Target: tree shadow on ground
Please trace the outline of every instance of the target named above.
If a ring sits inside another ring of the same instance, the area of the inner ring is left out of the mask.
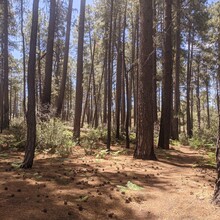
[[[141,193],[132,194],[120,191],[117,185],[125,185],[130,179],[132,175],[134,177],[133,181],[144,187],[148,181],[148,187],[164,183],[157,178],[141,175],[131,171],[126,177],[124,172],[116,171],[118,172],[104,171],[96,167],[92,166],[87,163],[78,164],[69,159],[64,161],[63,158],[48,158],[35,160],[35,167],[31,170],[22,170],[12,168],[8,162],[0,161],[0,170],[2,171],[1,182],[1,200],[0,205],[1,219],[35,219],[113,219],[140,219],[136,214],[131,207],[133,203],[141,203],[145,199],[141,197]],[[141,215],[147,218],[154,218],[153,213],[149,213],[147,211]],[[152,196],[148,195],[148,199],[153,198]]]
[[[215,169],[215,167],[209,164],[210,162],[208,158],[195,153],[196,152],[185,152],[175,149],[167,150],[163,150],[159,149],[161,150],[157,150],[157,154],[160,162],[184,168],[193,168],[191,167],[198,168],[202,168]]]

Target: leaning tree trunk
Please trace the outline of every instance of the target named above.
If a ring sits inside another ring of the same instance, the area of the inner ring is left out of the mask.
[[[36,121],[35,104],[36,106],[35,99],[35,75],[36,69],[35,71],[36,63],[36,48],[37,40],[38,18],[38,12],[39,0],[34,0],[33,5],[32,27],[31,29],[30,50],[29,54],[28,71],[28,99],[27,120],[27,143],[26,147],[24,160],[21,166],[22,168],[27,169],[32,167],[33,163],[35,150],[36,140]]]

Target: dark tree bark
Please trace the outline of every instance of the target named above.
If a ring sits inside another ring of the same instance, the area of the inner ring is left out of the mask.
[[[156,18],[157,20],[157,15],[156,10],[157,12],[156,5],[156,0],[153,0],[153,15],[154,21],[153,28],[154,46],[153,66],[153,98],[153,110],[154,122],[158,121],[157,108],[157,45],[156,40],[157,30],[156,25],[157,27]]]
[[[105,52],[104,67],[104,94],[103,109],[103,123],[106,124],[107,122],[107,75],[108,67],[107,69],[108,57],[108,48],[107,33],[107,29],[106,31],[106,35],[104,43],[105,47]],[[107,23],[106,21],[106,25],[107,27]]]
[[[57,109],[56,114],[58,118],[61,114],[65,94],[65,90],[67,77],[68,64],[69,54],[69,48],[70,36],[71,26],[72,10],[73,0],[70,0],[69,2],[67,18],[67,27],[66,34],[65,45],[64,54],[63,71],[62,78],[60,86],[60,89],[57,101]]]
[[[193,135],[192,126],[191,114],[190,107],[190,100],[191,84],[191,80],[192,76],[191,67],[193,48],[193,37],[194,33],[192,29],[193,29],[191,22],[189,21],[190,22],[189,27],[188,44],[188,52],[187,69],[187,103],[187,135],[190,139]]]
[[[211,125],[210,118],[210,114],[209,99],[209,83],[210,85],[209,80],[210,82],[209,76],[206,76],[205,82],[206,92],[206,100],[207,106],[206,104],[207,118],[207,129],[210,129]]]
[[[51,90],[52,78],[53,58],[54,37],[55,33],[55,29],[56,13],[56,0],[50,0],[50,14],[48,31],[47,46],[46,56],[45,73],[45,78],[43,91],[42,100],[42,107],[43,113],[48,113],[50,112],[51,98]]]
[[[4,12],[3,34],[3,63],[4,72],[3,91],[3,129],[5,129],[9,128],[9,93],[8,95],[9,87],[9,72],[8,59],[9,55],[8,50],[8,15],[9,17],[8,10],[8,1],[6,0],[4,0],[3,10],[4,10],[3,14]]]
[[[127,149],[130,148],[130,144],[129,129],[130,113],[131,106],[130,99],[130,94],[129,89],[130,91],[131,87],[129,87],[129,77],[128,72],[127,70],[125,74],[126,90],[126,101],[127,107],[126,122],[125,126],[126,138],[126,147]]]
[[[162,105],[162,109],[160,126],[160,130],[158,147],[164,149],[169,149],[169,144],[171,125],[172,100],[172,68],[173,64],[172,59],[172,0],[165,0],[165,29],[164,56],[164,63],[163,80],[163,84]]]
[[[112,117],[112,111],[111,113],[112,107],[112,31],[113,27],[112,23],[113,19],[113,10],[114,0],[111,0],[110,13],[110,23],[109,34],[108,51],[108,78],[107,76],[108,82],[108,112],[107,129],[107,150],[110,151],[111,141],[111,133],[112,123],[111,125]]]
[[[122,50],[121,33],[121,14],[119,15],[118,28],[118,38],[117,55],[117,65],[116,82],[116,139],[120,140],[120,121],[121,103],[121,87],[122,69]]]
[[[90,45],[91,61],[91,68],[89,77],[88,86],[87,90],[86,95],[85,103],[83,112],[82,117],[81,127],[83,127],[84,122],[85,118],[86,111],[88,106],[89,98],[91,94],[91,87],[92,75],[94,75],[94,61],[95,55],[96,43],[95,39],[94,41],[93,50],[92,47],[92,40],[90,35]]]
[[[215,186],[215,188],[213,200],[216,204],[220,205],[220,113],[219,115],[218,120],[219,125],[218,130],[218,138],[216,148],[216,156],[217,172],[217,178]],[[220,29],[219,27],[218,46],[218,61],[220,61]],[[220,65],[218,62],[218,71],[217,80],[220,85]],[[220,101],[219,99],[218,102]]]
[[[125,78],[126,70],[125,53],[125,47],[126,31],[126,27],[127,21],[126,23],[127,17],[127,4],[124,12],[123,25],[123,30],[122,37],[123,35],[122,44],[122,68],[121,91],[121,132],[123,132],[125,131],[126,115],[126,102],[125,98],[126,94],[125,91],[126,85]]]
[[[75,111],[74,128],[74,137],[75,139],[79,139],[80,137],[80,126],[82,110],[83,89],[82,85],[83,79],[83,56],[84,38],[84,34],[85,14],[85,10],[86,0],[81,0],[80,16],[79,23],[79,27],[78,44],[78,48],[77,67],[77,71],[76,90]]]
[[[38,36],[37,45],[38,49],[37,60],[37,86],[38,92],[37,90],[38,98],[38,104],[39,106],[41,102],[42,104],[42,80],[41,65],[41,61],[42,57],[41,54],[42,54],[40,42],[41,42],[40,35],[40,28],[38,25]]]
[[[22,56],[23,60],[23,107],[24,117],[26,114],[26,50],[25,41],[24,30],[22,29],[24,29],[23,25],[24,27],[23,11],[24,6],[23,5],[23,0],[21,0],[21,27],[22,43],[22,52],[23,58]]]
[[[172,137],[174,140],[178,140],[179,138],[179,123],[180,105],[180,62],[181,44],[181,36],[180,27],[181,9],[181,0],[176,0],[176,31],[175,35],[176,39],[176,43],[175,64],[175,72],[174,91],[174,109],[173,116]]]
[[[101,102],[100,98],[101,96],[101,92],[103,81],[105,69],[107,57],[105,56],[103,63],[102,73],[101,78],[99,84],[98,93],[97,97],[96,102],[94,113],[92,126],[96,128],[98,127],[99,118],[99,114],[101,109]]]
[[[154,151],[154,138],[153,134],[154,130],[153,119],[153,99],[152,94],[153,90],[152,86],[153,76],[153,36],[153,12],[152,1],[139,0],[140,6],[140,48],[139,65],[138,88],[138,96],[137,121],[137,133],[136,148],[134,154],[134,158],[146,160],[147,159],[156,159]]]
[[[35,107],[36,103],[35,102],[35,83],[36,53],[37,36],[38,22],[38,12],[39,0],[34,0],[33,5],[32,25],[31,30],[30,48],[28,66],[28,93],[27,124],[27,144],[26,146],[24,160],[21,166],[22,168],[27,169],[32,167],[33,163],[35,150],[36,140],[36,118]]]
[[[133,120],[134,118],[136,113],[135,110],[135,103],[134,98],[135,100],[136,84],[135,78],[136,70],[136,11],[135,13],[132,17],[132,41],[131,58],[132,61],[131,68],[130,84],[129,86],[133,89],[130,90],[129,99],[129,103],[131,107],[129,123],[129,126],[132,127],[132,122],[133,122],[134,125],[134,121],[132,121],[132,110],[133,110]],[[132,100],[132,95],[133,97],[133,103]]]
[[[3,129],[3,86],[4,78],[3,63],[3,58],[0,58],[0,68],[1,66],[0,73],[0,133],[2,133]],[[2,51],[3,46],[1,42],[1,45],[0,50]]]
[[[134,126],[136,126],[137,118],[137,107],[138,91],[138,83],[139,67],[139,63],[138,61],[135,69],[136,71],[136,76],[134,78]],[[136,44],[135,42],[136,50],[136,61],[140,60],[139,59],[139,40],[140,42],[139,37],[140,39],[139,34],[139,9],[137,6],[136,13],[135,29],[136,31]]]
[[[199,132],[201,129],[201,108],[200,93],[200,61],[201,63],[200,58],[198,58],[197,70],[196,85],[196,98],[197,100],[196,104],[197,108],[197,113],[198,127]]]

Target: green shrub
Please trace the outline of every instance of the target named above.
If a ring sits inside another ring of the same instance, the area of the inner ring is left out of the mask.
[[[179,140],[180,144],[185,145],[189,145],[189,141],[187,136],[185,135],[187,134],[181,133],[179,136]]]
[[[23,118],[16,118],[18,119],[13,119],[11,123],[10,130],[14,138],[14,143],[12,144],[16,147],[25,147],[26,141],[27,126]]]
[[[55,152],[63,154],[67,154],[70,150],[73,145],[72,138],[72,132],[68,130],[64,123],[61,120],[57,119],[50,119],[49,121],[39,122],[37,126],[37,146],[41,149],[49,149],[53,151],[51,152]]]

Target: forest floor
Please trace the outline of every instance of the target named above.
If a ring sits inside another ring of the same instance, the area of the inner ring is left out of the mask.
[[[64,219],[87,220],[124,219],[128,220],[163,219],[188,219],[215,220],[220,219],[220,208],[215,206],[211,202],[216,175],[214,168],[208,165],[208,161],[207,152],[200,150],[194,150],[186,146],[172,146],[172,149],[168,151],[157,150],[159,161],[148,161],[134,160],[132,156],[133,150],[125,151],[121,151],[122,147],[116,146],[112,146],[113,152],[109,155],[98,155],[101,157],[90,156],[86,156],[84,150],[80,147],[74,147],[71,155],[65,158],[55,155],[44,153],[37,153],[34,164],[33,169],[29,170],[20,170],[17,165],[23,160],[23,152],[16,151],[4,143],[0,145],[0,220],[16,220],[37,219],[42,220],[46,219],[59,220]],[[0,139],[6,138],[8,137],[1,135]]]

